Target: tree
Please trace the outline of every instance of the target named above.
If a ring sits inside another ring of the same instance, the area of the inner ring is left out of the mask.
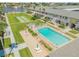
[[[75,29],[76,25],[75,24],[71,24],[71,28],[74,29]]]
[[[4,37],[5,29],[7,25],[5,22],[0,22],[0,35],[2,38],[3,43],[2,41],[3,44],[4,42]]]
[[[45,8],[43,8],[43,12],[45,12]]]
[[[36,7],[34,5],[33,7],[34,11]]]
[[[47,22],[51,19],[49,17],[45,17],[44,21]]]
[[[35,20],[41,18],[37,15],[35,15],[30,19]]]

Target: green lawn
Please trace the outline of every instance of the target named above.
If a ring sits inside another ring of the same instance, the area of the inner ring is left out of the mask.
[[[33,21],[31,19],[32,17],[26,13],[13,13],[15,14],[9,13],[11,14],[7,14],[11,27],[12,30],[15,38],[16,43],[19,43],[17,44],[21,43],[25,42],[24,41],[20,34],[20,31],[26,29],[26,23],[22,23],[18,20],[17,19],[16,17],[19,16],[19,17],[22,16],[26,17],[26,20],[24,21],[27,21],[27,19],[31,22]],[[38,22],[39,24],[39,21],[38,21],[34,22],[34,23]]]
[[[10,38],[5,38],[4,41],[4,46],[5,48],[9,48],[9,47],[11,43]]]
[[[19,13],[15,14],[8,14],[7,13],[8,17],[11,27],[12,30],[15,38],[16,43],[19,43],[17,44],[21,43],[25,42],[24,41],[20,34],[20,31],[26,29],[26,27],[25,23],[20,23],[20,21],[16,19],[16,16],[27,16],[23,13]]]
[[[31,20],[31,16],[30,16],[25,13],[18,13],[14,14],[10,13],[8,15],[7,13],[9,20],[9,22],[12,23],[20,23],[20,21],[15,17],[20,16],[18,17],[22,16],[26,17],[26,19]],[[27,21],[28,20],[26,20],[26,21]]]
[[[21,24],[15,24],[10,26],[12,26],[12,30],[14,34],[15,40],[18,44],[21,43],[25,42],[24,41],[21,35],[20,36],[20,31],[26,28],[25,24],[23,23]]]
[[[32,55],[29,49],[30,48],[26,48],[19,50],[20,56],[23,57],[32,57]]]

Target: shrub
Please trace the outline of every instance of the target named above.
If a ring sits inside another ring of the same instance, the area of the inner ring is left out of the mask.
[[[41,18],[37,15],[34,15],[31,19],[34,20],[39,19]]]
[[[47,44],[43,41],[40,41],[42,45],[43,44],[45,47],[46,48],[50,51],[53,49]]]
[[[73,38],[76,38],[76,36],[68,32],[66,34]]]
[[[65,27],[65,25],[64,24],[60,24],[59,27],[64,29]]]
[[[37,32],[36,34],[33,30],[32,31],[29,27],[28,30],[32,35],[33,36],[37,36]]]
[[[27,11],[28,14],[32,14],[32,12],[31,11]]]

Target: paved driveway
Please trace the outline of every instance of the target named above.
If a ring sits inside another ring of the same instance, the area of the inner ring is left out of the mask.
[[[79,38],[69,44],[65,46],[58,49],[57,48],[57,52],[56,50],[55,52],[50,54],[49,56],[54,57],[79,57]]]

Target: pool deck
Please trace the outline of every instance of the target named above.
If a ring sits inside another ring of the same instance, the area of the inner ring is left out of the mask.
[[[24,30],[25,31],[21,31],[20,33],[27,45],[31,52],[34,57],[43,57],[48,55],[49,54],[49,50],[48,52],[39,42],[39,39],[34,38],[28,31]],[[35,49],[37,45],[38,44],[40,48],[39,52],[38,50],[37,52]]]
[[[39,33],[37,32],[38,36],[37,37],[34,37],[27,30],[24,30],[19,33],[20,33],[24,40],[27,44],[33,56],[35,57],[39,57],[40,56],[41,57],[49,55],[51,52],[55,52],[58,48],[63,47],[63,46],[58,47],[52,44],[51,42],[48,41],[49,41],[39,35]],[[58,27],[54,25],[52,25],[52,27],[49,25],[45,27],[50,27],[50,28],[53,28],[55,31],[67,37],[70,39],[69,43],[70,43],[75,40],[75,39],[65,34],[65,32],[63,30]],[[45,47],[40,44],[40,41],[43,40],[46,43],[53,48],[53,51],[49,52]],[[39,52],[38,54],[37,51],[35,49],[37,44],[39,45],[42,51]],[[55,28],[53,28],[54,26]],[[66,44],[64,46],[66,45]],[[57,29],[56,28],[57,28]],[[68,44],[68,43],[67,43]]]

